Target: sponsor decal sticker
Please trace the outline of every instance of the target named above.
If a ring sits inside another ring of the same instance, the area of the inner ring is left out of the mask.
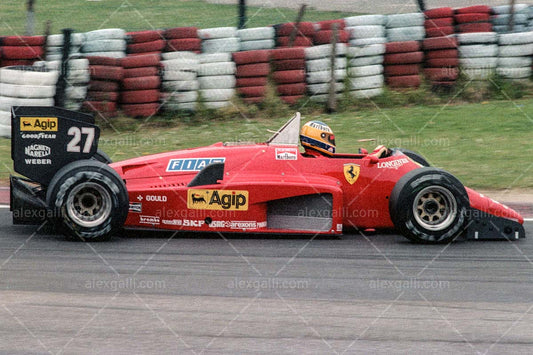
[[[343,225],[341,224],[337,224],[336,228],[338,232],[342,231],[342,229]]]
[[[266,228],[268,222],[264,221],[263,222],[251,221],[212,221],[209,225],[210,228],[227,228],[236,230],[247,229],[255,229]]]
[[[187,207],[191,209],[212,210],[246,211],[248,210],[249,191],[227,190],[210,190],[188,189]]]
[[[146,201],[153,202],[167,202],[167,196],[163,195],[145,195]],[[142,197],[141,198],[142,200]]]
[[[397,169],[405,164],[409,163],[409,159],[405,158],[400,158],[402,159],[392,160],[394,161],[381,162],[377,164],[377,168],[382,169],[384,168],[389,169]]]
[[[360,174],[360,166],[357,164],[353,164],[349,163],[351,164],[344,164],[344,174],[346,181],[352,185],[356,182]]]
[[[38,140],[43,139],[56,139],[56,134],[48,134],[44,133],[40,132],[42,133],[29,133],[23,134],[20,136],[24,139],[34,139]]]
[[[134,202],[130,202],[129,205],[129,212],[136,213],[142,213],[142,203]]]
[[[162,224],[169,225],[181,226],[183,223],[183,221],[179,219],[175,219],[171,220],[162,220]]]
[[[51,165],[52,163],[51,159],[46,159],[34,158],[28,159],[29,158],[25,159],[25,164],[30,165]]]
[[[50,155],[51,153],[51,148],[45,145],[39,144],[32,144],[32,145],[25,147],[25,154],[28,156],[36,158],[42,158]]]
[[[226,158],[195,158],[193,159],[171,159],[168,164],[166,170],[167,172],[178,171],[200,171],[208,165],[214,163],[224,163]]]
[[[58,117],[20,117],[20,131],[29,131],[50,132],[58,132]]]
[[[160,224],[160,218],[157,216],[150,216],[140,215],[139,222],[139,223],[143,224],[158,225]]]
[[[276,156],[276,160],[297,160],[298,154],[299,153],[298,148],[276,148],[275,151]]]

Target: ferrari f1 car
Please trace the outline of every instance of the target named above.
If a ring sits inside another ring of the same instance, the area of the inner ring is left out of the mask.
[[[15,171],[24,177],[11,176],[11,208],[14,224],[51,222],[70,238],[87,241],[103,240],[123,229],[139,229],[200,232],[337,235],[349,230],[362,231],[369,229],[395,229],[412,241],[424,243],[444,243],[459,239],[524,239],[523,218],[515,211],[464,186],[450,173],[430,166],[416,153],[400,149],[383,149],[358,154],[306,155],[299,151],[300,114],[296,114],[266,142],[258,144],[218,143],[204,147],[168,152],[111,163],[105,154],[98,150],[99,129],[91,116],[58,108],[42,107],[13,107],[12,112],[12,156]]]

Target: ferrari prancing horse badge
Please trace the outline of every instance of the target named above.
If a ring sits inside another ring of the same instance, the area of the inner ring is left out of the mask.
[[[360,166],[356,164],[344,164],[344,175],[348,183],[352,185],[356,182],[359,176],[360,172]]]

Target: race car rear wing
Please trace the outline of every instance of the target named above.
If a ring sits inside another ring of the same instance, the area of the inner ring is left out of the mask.
[[[12,139],[11,153],[15,171],[33,181],[46,186],[58,170],[67,164],[77,160],[89,159],[97,152],[100,129],[95,124],[93,116],[56,107],[30,107],[21,106],[12,108]]]

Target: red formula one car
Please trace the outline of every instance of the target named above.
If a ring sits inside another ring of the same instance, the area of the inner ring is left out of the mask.
[[[45,219],[52,221],[69,237],[89,241],[104,240],[123,228],[199,232],[339,235],[348,230],[395,229],[412,241],[427,243],[448,242],[457,239],[517,239],[525,237],[522,216],[507,207],[465,187],[450,173],[429,166],[422,157],[412,152],[399,149],[380,149],[368,154],[304,155],[299,148],[300,114],[296,115],[266,142],[258,144],[218,143],[204,147],[168,152],[111,163],[97,148],[99,130],[91,116],[57,108],[33,107],[14,107],[12,113],[12,155],[15,171],[27,178],[11,176],[11,207],[14,223],[41,223]]]

